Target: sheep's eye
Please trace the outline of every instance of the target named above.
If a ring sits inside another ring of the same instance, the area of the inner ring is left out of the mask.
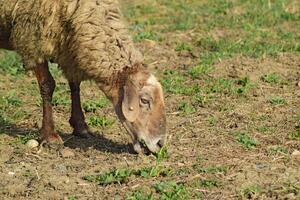
[[[142,98],[141,97],[140,102],[143,104],[149,104],[150,103],[148,99]]]

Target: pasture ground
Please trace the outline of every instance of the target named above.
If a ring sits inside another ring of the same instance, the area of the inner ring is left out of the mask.
[[[82,86],[82,99],[87,121],[95,134],[94,139],[81,139],[72,137],[68,121],[70,114],[69,90],[66,81],[56,66],[52,65],[52,72],[55,77],[57,85],[53,101],[56,128],[65,140],[65,150],[68,154],[46,147],[40,152],[28,150],[24,144],[31,138],[37,138],[41,120],[41,101],[35,77],[29,72],[24,72],[18,56],[12,52],[0,51],[0,199],[129,199],[133,200],[168,199],[300,199],[300,193],[300,42],[300,3],[296,0],[150,0],[141,1],[122,0],[123,10],[137,47],[142,51],[149,66],[162,82],[165,92],[169,133],[167,147],[156,156],[137,155],[132,152],[129,137],[117,121],[111,105],[92,82],[85,82]]]

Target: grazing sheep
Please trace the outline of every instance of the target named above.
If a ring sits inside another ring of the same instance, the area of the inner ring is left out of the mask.
[[[164,143],[166,129],[165,108],[163,97],[162,87],[155,77],[150,73],[143,63],[143,58],[139,51],[135,48],[122,20],[117,0],[8,0],[0,0],[0,48],[15,50],[21,55],[25,68],[34,71],[38,81],[43,102],[43,119],[41,131],[41,139],[51,143],[62,143],[62,139],[54,130],[51,101],[55,86],[55,82],[48,69],[48,60],[58,63],[69,83],[71,92],[72,106],[70,124],[74,129],[74,135],[87,136],[88,132],[88,127],[84,120],[84,116],[80,103],[80,82],[86,80],[94,80],[99,87],[112,102],[118,117],[132,138],[135,151],[142,152],[140,141],[144,140],[145,144],[151,152],[157,152]]]

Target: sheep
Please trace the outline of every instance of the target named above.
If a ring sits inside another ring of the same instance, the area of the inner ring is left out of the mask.
[[[43,104],[43,112],[42,127],[40,131],[41,139],[49,143],[63,143],[62,139],[55,131],[52,115],[52,97],[55,87],[55,82],[48,68],[48,61],[57,62],[68,82],[71,93],[71,116],[69,122],[73,129],[73,135],[87,137],[90,133],[81,107],[80,98],[80,82],[87,80],[93,80],[99,88],[113,104],[117,116],[132,139],[134,150],[139,153],[144,151],[141,145],[142,140],[152,153],[158,152],[165,142],[166,134],[166,123],[165,106],[162,87],[159,82],[147,67],[140,52],[136,49],[125,25],[117,0],[37,0],[33,1],[27,0],[0,0],[0,48],[14,50],[21,55],[25,69],[34,71],[38,82]]]

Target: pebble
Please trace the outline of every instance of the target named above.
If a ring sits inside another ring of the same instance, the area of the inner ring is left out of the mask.
[[[60,150],[60,154],[61,154],[63,158],[68,158],[76,156],[75,155],[75,154],[72,150],[68,148],[63,148],[65,149]]]
[[[300,156],[300,151],[296,150],[294,150],[291,155],[297,157],[295,156]]]
[[[27,141],[26,146],[30,149],[31,149],[35,148],[39,146],[39,142],[38,141],[34,139],[29,139],[31,140]]]

